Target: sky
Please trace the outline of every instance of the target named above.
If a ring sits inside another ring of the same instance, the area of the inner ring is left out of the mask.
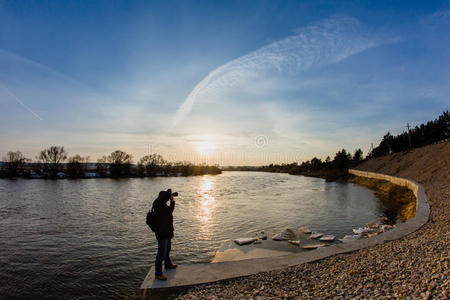
[[[29,158],[35,159],[41,149],[54,145],[65,146],[70,156],[79,154],[93,161],[118,149],[131,153],[135,162],[148,153],[158,153],[168,160],[225,165],[254,165],[299,162],[316,157],[324,159],[343,148],[351,152],[360,147],[366,155],[372,143],[375,147],[387,131],[397,134],[405,130],[406,122],[413,126],[436,118],[450,106],[450,4],[445,1],[47,1],[0,1],[0,158],[10,151],[20,150]]]

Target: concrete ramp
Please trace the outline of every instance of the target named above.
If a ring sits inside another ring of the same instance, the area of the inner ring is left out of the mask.
[[[141,289],[162,290],[176,288],[185,288],[199,284],[208,283],[235,278],[283,268],[317,260],[338,253],[348,252],[352,246],[341,244],[336,244],[331,246],[305,252],[301,253],[267,258],[260,258],[235,261],[186,265],[181,265],[175,269],[165,270],[164,274],[168,277],[168,281],[162,281],[155,279],[153,266],[149,271],[141,286]]]
[[[282,268],[283,266],[287,266],[286,261],[280,264],[279,260],[275,262],[269,263],[269,259],[265,258],[263,264],[257,259],[216,263],[197,264],[189,265],[179,265],[177,269],[164,270],[164,274],[168,277],[168,281],[162,281],[155,279],[153,266],[149,271],[141,286],[141,289],[163,289],[177,287],[187,287],[199,284],[213,282],[233,278],[254,274],[263,271],[267,271],[269,267],[276,268]],[[279,258],[282,262],[284,259],[280,257]]]

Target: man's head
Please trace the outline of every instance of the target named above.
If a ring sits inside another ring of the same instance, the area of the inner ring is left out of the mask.
[[[167,202],[170,198],[170,194],[167,193],[167,191],[161,191],[160,190],[159,195],[158,197],[165,202]]]
[[[169,189],[165,191],[160,191],[159,194],[159,198],[166,202],[169,200],[173,200],[173,197],[179,196],[177,192],[174,193],[173,194],[171,189]]]

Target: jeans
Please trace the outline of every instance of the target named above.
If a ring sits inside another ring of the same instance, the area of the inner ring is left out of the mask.
[[[171,246],[171,239],[166,239],[168,240],[158,240],[158,250],[155,263],[155,276],[160,276],[163,274],[162,269],[162,261],[166,262],[165,263],[165,267],[173,265],[172,264],[169,254],[170,254]]]

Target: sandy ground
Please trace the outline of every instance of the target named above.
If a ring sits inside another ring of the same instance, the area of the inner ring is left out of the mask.
[[[421,183],[425,188],[431,208],[430,221],[419,230],[401,239],[366,249],[359,250],[350,254],[337,255],[315,262],[275,271],[261,273],[244,278],[240,278],[218,283],[198,286],[173,297],[179,299],[319,299],[330,298],[345,299],[349,298],[374,299],[389,299],[393,298],[410,299],[448,299],[450,295],[449,270],[450,176],[450,141],[417,149],[411,152],[394,154],[370,160],[357,167],[362,170],[382,173],[411,179]]]

